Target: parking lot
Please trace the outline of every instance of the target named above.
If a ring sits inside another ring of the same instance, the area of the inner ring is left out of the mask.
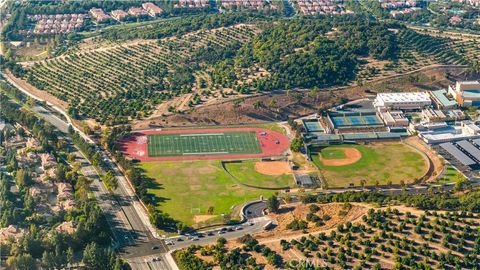
[[[448,142],[437,145],[432,146],[435,151],[445,158],[449,162],[456,167],[465,174],[469,178],[480,171],[480,139],[472,139],[468,140],[463,140],[455,142]]]

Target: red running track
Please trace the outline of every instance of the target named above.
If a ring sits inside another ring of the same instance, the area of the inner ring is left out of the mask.
[[[121,140],[118,144],[118,148],[129,158],[139,160],[143,162],[156,161],[169,161],[192,160],[230,159],[257,158],[283,155],[289,149],[289,139],[283,134],[266,129],[260,128],[210,128],[208,129],[187,129],[153,130],[149,130],[134,132]],[[240,131],[255,131],[261,147],[262,152],[258,154],[229,154],[207,155],[201,156],[197,155],[191,156],[179,156],[149,157],[148,154],[148,148],[146,136],[152,134],[170,134],[215,133],[242,132]],[[268,135],[260,135],[261,132],[266,132]]]

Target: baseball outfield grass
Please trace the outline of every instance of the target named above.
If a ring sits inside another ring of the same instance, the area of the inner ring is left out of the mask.
[[[151,195],[155,197],[156,207],[176,219],[192,226],[202,220],[203,224],[221,220],[221,214],[228,214],[232,212],[234,207],[258,198],[271,196],[275,191],[247,187],[237,182],[222,168],[221,161],[217,160],[200,160],[198,161],[171,161],[142,163],[141,166],[149,177],[155,179],[154,185],[148,190]],[[274,177],[254,172],[253,161],[244,166],[235,166],[228,168],[233,175],[248,175],[248,183],[260,186],[270,182],[272,186],[283,185],[290,181],[291,177]],[[213,207],[213,214],[209,216],[208,207]]]
[[[294,183],[293,175],[290,173],[286,173],[278,175],[266,175],[259,172],[255,170],[255,164],[259,160],[248,160],[238,163],[225,163],[225,167],[227,171],[237,179],[241,183],[258,187],[265,188],[271,188],[292,187]]]
[[[328,166],[324,165],[317,154],[312,155],[314,164],[320,169],[321,173],[326,180],[329,188],[338,187],[345,187],[350,185],[361,186],[361,181],[365,180],[367,185],[373,186],[377,183],[381,185],[392,184],[399,184],[402,180],[406,183],[410,183],[422,177],[428,169],[428,164],[421,154],[403,143],[376,143],[367,145],[350,145],[350,144],[330,146],[325,146],[319,150],[325,159],[343,159],[342,154],[337,153],[339,148],[356,148],[361,154],[361,159],[352,164],[340,166]]]

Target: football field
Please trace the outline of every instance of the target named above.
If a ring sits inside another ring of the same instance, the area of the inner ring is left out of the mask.
[[[244,132],[229,132],[207,133],[190,133],[168,134],[154,134],[148,135],[148,157],[182,156],[236,154],[257,154],[261,153],[261,148],[255,131],[246,131]]]

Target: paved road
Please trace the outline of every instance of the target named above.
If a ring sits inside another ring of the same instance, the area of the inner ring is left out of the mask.
[[[263,216],[262,211],[265,207],[264,203],[256,203],[247,208],[246,215],[253,225],[248,223],[238,226],[242,229],[219,233],[219,229],[207,232],[201,237],[195,238],[196,240],[188,239],[184,236],[170,239],[173,244],[167,247],[165,242],[155,237],[153,229],[137,197],[121,172],[105,153],[99,149],[107,164],[115,173],[119,181],[119,187],[115,192],[115,198],[110,197],[105,187],[99,180],[99,173],[91,165],[80,152],[76,152],[78,160],[82,163],[82,170],[85,175],[95,179],[92,185],[92,189],[99,201],[100,205],[104,211],[115,235],[122,253],[132,265],[132,269],[178,269],[169,256],[165,255],[166,251],[186,247],[192,244],[209,244],[215,242],[220,236],[229,239],[237,238],[248,233],[252,234],[261,230],[269,220]],[[68,121],[40,106],[36,106],[32,109],[41,115],[49,122],[63,132],[68,131]],[[381,189],[375,191],[383,193],[397,195],[404,193],[411,194],[422,194],[430,192],[427,186],[416,185],[403,189],[399,188]],[[440,192],[452,190],[454,185],[431,186],[433,192]],[[359,189],[333,189],[318,193],[339,193],[349,191],[363,191]],[[479,185],[478,179],[474,179],[473,185]],[[17,85],[13,83],[19,89],[27,93]],[[152,260],[158,256],[160,260]],[[177,241],[180,237],[184,241]]]
[[[96,170],[79,150],[71,149],[75,153],[77,159],[82,165],[81,169],[84,174],[94,180],[91,187],[110,225],[116,239],[116,245],[119,249],[120,253],[128,260],[135,257],[151,255],[158,255],[166,253],[168,249],[164,241],[159,239],[154,235],[155,231],[149,222],[148,217],[134,192],[121,172],[105,153],[99,149],[107,165],[111,167],[118,179],[119,186],[115,191],[113,197],[109,194],[104,185],[100,180],[100,176],[105,172]],[[44,107],[37,104],[32,109],[59,130],[65,133],[68,131],[69,124],[64,115],[48,107]],[[35,97],[6,77],[9,82],[27,95],[39,100]],[[175,263],[164,270],[176,269]],[[142,269],[150,269],[148,265],[144,265]]]
[[[244,214],[246,219],[252,219],[265,216],[263,212],[265,208],[266,209],[267,206],[265,201],[259,201],[250,204],[243,209],[244,210]]]
[[[142,208],[138,199],[122,174],[113,162],[102,152],[101,152],[106,164],[113,170],[119,180],[119,187],[114,191],[114,196],[110,196],[104,185],[100,180],[99,174],[104,174],[104,171],[97,171],[81,153],[77,151],[78,160],[82,165],[82,170],[85,175],[93,179],[92,189],[100,204],[115,233],[117,244],[123,256],[128,259],[138,256],[143,256],[151,254],[157,254],[168,250],[164,242],[154,237],[149,229],[145,223],[149,223],[148,218],[144,217],[138,208]],[[63,132],[67,132],[68,128],[68,124],[59,116],[40,106],[35,106],[33,110],[43,116],[44,119]]]
[[[158,255],[151,255],[133,258],[134,259],[129,260],[130,265],[132,269],[133,270],[141,270],[145,269],[156,270],[168,270],[173,269],[171,266],[173,262],[165,254],[162,254]]]
[[[188,236],[181,236],[169,238],[166,243],[170,242],[173,243],[169,245],[170,250],[175,250],[187,247],[194,244],[201,245],[211,244],[216,242],[218,238],[222,237],[226,239],[235,239],[247,234],[253,234],[263,230],[263,226],[271,220],[266,217],[258,217],[250,220],[242,224],[206,231],[202,231],[198,236],[194,235]]]

